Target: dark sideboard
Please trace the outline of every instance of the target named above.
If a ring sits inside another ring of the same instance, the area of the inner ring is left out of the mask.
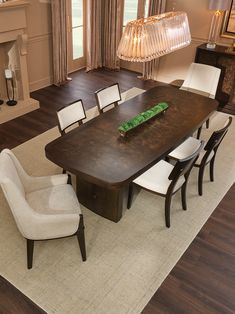
[[[201,44],[203,45],[198,46],[196,51],[195,62],[205,64],[211,65],[217,67],[221,69],[221,74],[216,95],[216,99],[219,101],[220,107],[223,107],[232,101],[234,93],[235,77],[235,53],[231,53],[226,51],[228,47],[217,45],[215,49],[210,49],[206,48],[206,44]]]

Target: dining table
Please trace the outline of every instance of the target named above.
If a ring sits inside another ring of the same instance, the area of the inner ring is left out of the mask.
[[[169,154],[174,149],[195,132],[216,110],[218,106],[217,100],[166,85],[154,87],[139,95],[99,115],[51,142],[46,145],[45,152],[47,158],[62,168],[76,176],[76,190],[79,202],[92,211],[114,222],[119,221],[127,207],[128,192],[130,183],[138,176]],[[120,135],[118,128],[124,122],[128,121],[139,114],[151,108],[162,101],[168,104],[168,109],[126,133],[124,137]]]

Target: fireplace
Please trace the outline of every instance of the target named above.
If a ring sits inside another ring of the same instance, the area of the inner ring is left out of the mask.
[[[26,9],[29,2],[25,0],[11,0],[4,3],[0,3],[0,99],[4,99],[4,104],[0,106],[0,123],[3,123],[29,112],[39,108],[39,102],[31,98],[29,94],[29,85],[27,67],[27,35],[25,32],[27,26],[26,23]],[[5,69],[10,69],[13,74],[13,82],[15,97],[17,104],[11,107],[6,104],[7,98],[6,80],[4,74]]]

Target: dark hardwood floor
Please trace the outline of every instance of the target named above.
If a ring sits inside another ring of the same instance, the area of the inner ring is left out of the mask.
[[[149,314],[166,313],[171,314],[182,313],[199,314],[197,313],[230,314],[235,313],[235,210],[235,183],[233,185],[213,213],[179,261],[175,266],[142,312],[142,314]]]
[[[17,289],[14,286],[1,276],[0,277],[0,314],[45,314],[47,313],[40,308],[28,298]]]
[[[229,192],[213,214],[159,289],[144,310],[142,314],[167,313],[235,313],[235,237],[235,214],[234,210],[235,198],[235,185]],[[160,84],[153,81],[148,82],[137,79],[137,74],[129,71],[114,72],[102,70],[86,73],[82,71],[72,74],[73,81],[61,87],[50,86],[32,93],[32,97],[39,100],[41,104],[40,109],[8,122],[0,125],[0,150],[6,147],[12,148],[49,129],[56,125],[56,111],[63,106],[77,99],[82,99],[86,109],[90,108],[95,105],[94,91],[100,88],[118,81],[122,92],[132,87],[147,89]],[[31,310],[26,305],[25,310],[15,310],[15,304],[24,305],[23,296],[14,292],[14,288],[0,277],[0,313],[41,313]],[[9,305],[11,300],[13,308]]]

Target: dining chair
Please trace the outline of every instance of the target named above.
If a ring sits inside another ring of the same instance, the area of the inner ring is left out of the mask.
[[[81,99],[71,103],[68,105],[63,107],[59,110],[57,111],[58,125],[59,130],[61,134],[62,135],[66,134],[66,130],[70,127],[76,123],[79,125],[83,124],[83,120],[86,118],[86,114],[84,108],[82,100]]]
[[[107,87],[97,90],[95,93],[96,100],[98,108],[100,114],[104,112],[104,109],[111,105],[117,106],[119,101],[121,100],[121,95],[119,86],[118,82]]]
[[[221,129],[214,131],[205,145],[194,165],[194,166],[199,168],[198,179],[198,191],[199,195],[203,195],[203,187],[202,189],[203,183],[204,171],[207,164],[210,164],[210,181],[214,182],[214,166],[216,154],[218,149],[232,122],[232,117],[229,117],[224,125]],[[186,140],[168,155],[168,157],[177,160],[179,160],[186,157],[187,155],[192,153],[201,141],[193,137],[190,137]]]
[[[32,268],[33,259],[34,241],[68,237],[73,235],[77,236],[83,262],[86,260],[86,253],[83,217],[77,197],[71,185],[67,183],[68,178],[68,174],[61,174],[49,176],[34,177],[27,174],[14,154],[8,149],[4,149],[0,154],[0,182],[3,192],[11,210],[19,231],[26,240],[27,248],[27,265],[28,269]]]
[[[220,69],[216,67],[204,64],[196,63],[191,63],[187,72],[186,77],[180,89],[188,91],[208,97],[214,99],[215,97],[221,72],[221,69]],[[200,127],[197,134],[197,138],[199,138],[201,133],[201,127]],[[209,128],[209,118],[206,122],[206,127]]]
[[[170,228],[170,210],[172,197],[177,191],[181,189],[181,193],[182,203],[183,210],[187,210],[186,197],[186,191],[188,179],[192,168],[195,161],[199,155],[203,147],[204,143],[203,141],[199,141],[197,148],[193,153],[182,159],[176,162],[175,166],[166,161],[162,160],[153,166],[148,170],[138,177],[130,184],[128,200],[128,208],[130,208],[132,203],[133,195],[133,190],[136,185],[149,191],[159,195],[165,197],[165,219],[166,227]]]

